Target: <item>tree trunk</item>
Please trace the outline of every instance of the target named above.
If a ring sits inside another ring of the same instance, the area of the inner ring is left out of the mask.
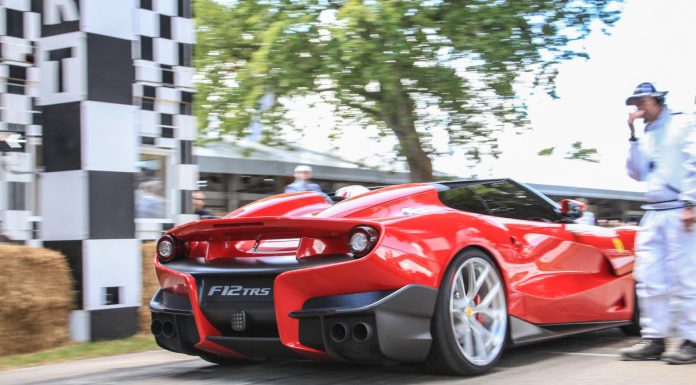
[[[398,80],[394,88],[384,93],[386,97],[382,103],[383,118],[389,127],[395,134],[399,142],[401,152],[406,158],[409,169],[410,179],[413,182],[433,181],[432,170],[432,164],[430,159],[424,150],[422,144],[415,127],[415,104],[410,96],[403,88]]]

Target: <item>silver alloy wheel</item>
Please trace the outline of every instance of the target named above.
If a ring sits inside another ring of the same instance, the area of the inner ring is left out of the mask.
[[[507,309],[503,285],[493,265],[483,258],[475,257],[464,261],[455,274],[450,294],[450,304],[451,324],[454,336],[461,352],[468,361],[475,365],[484,366],[495,360],[503,346],[507,324]]]

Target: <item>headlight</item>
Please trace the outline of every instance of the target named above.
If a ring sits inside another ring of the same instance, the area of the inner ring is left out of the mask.
[[[355,258],[359,258],[369,253],[375,245],[379,235],[377,230],[368,226],[357,226],[351,231],[351,235],[349,239],[349,248]]]
[[[160,261],[164,263],[169,262],[174,259],[177,255],[177,244],[175,239],[171,236],[165,235],[158,241],[157,248],[157,254]]]

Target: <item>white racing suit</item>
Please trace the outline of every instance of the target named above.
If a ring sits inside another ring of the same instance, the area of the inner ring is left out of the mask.
[[[631,144],[627,164],[629,176],[639,181],[646,181],[648,189],[646,197],[649,204],[644,207],[647,211],[641,222],[641,229],[636,238],[636,263],[634,271],[641,315],[640,321],[644,338],[668,338],[674,321],[670,312],[670,298],[674,298],[677,306],[676,325],[680,337],[696,342],[696,224],[690,232],[686,230],[681,218],[685,205],[696,203],[696,131],[689,115],[672,115],[666,105],[658,118],[646,126],[644,138]]]

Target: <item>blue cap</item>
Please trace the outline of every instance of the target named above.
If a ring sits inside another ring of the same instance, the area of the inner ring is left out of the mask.
[[[636,104],[637,100],[644,96],[657,97],[663,97],[668,93],[665,91],[657,91],[655,87],[652,83],[647,82],[643,82],[638,85],[635,89],[632,95],[626,99],[626,105],[631,105]]]

